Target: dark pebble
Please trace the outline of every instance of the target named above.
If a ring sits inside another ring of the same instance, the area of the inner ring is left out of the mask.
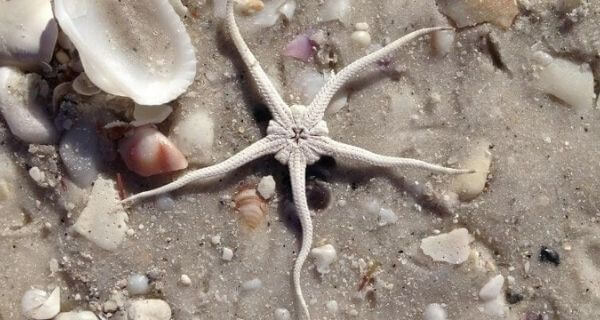
[[[524,299],[524,296],[521,294],[517,292],[512,292],[514,291],[510,290],[506,292],[506,299],[509,304],[516,304],[520,302]]]
[[[542,262],[548,262],[552,263],[557,266],[560,264],[560,257],[557,251],[548,247],[544,246],[542,246],[540,252],[539,260]]]

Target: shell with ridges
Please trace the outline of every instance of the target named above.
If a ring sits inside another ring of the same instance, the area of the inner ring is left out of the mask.
[[[54,4],[55,14],[61,28],[77,48],[85,71],[91,82],[104,91],[117,96],[128,96],[141,105],[160,105],[175,99],[184,92],[193,81],[196,73],[196,61],[194,49],[190,39],[180,18],[167,0],[124,1],[76,0],[55,0]]]
[[[252,188],[244,188],[235,195],[233,199],[236,210],[240,215],[244,223],[248,225],[252,229],[254,229],[262,223],[268,212],[268,207],[267,203],[258,193],[256,189]]]

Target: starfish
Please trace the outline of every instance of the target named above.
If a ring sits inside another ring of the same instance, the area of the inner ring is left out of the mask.
[[[306,165],[314,164],[321,156],[328,156],[361,162],[370,166],[390,168],[416,168],[444,174],[458,174],[473,173],[473,170],[449,168],[414,159],[394,157],[376,154],[364,149],[336,141],[328,137],[328,125],[323,119],[326,108],[337,91],[362,70],[394,52],[407,43],[423,35],[442,30],[453,30],[448,27],[437,27],[421,29],[410,33],[380,49],[355,61],[330,78],[308,106],[298,105],[287,106],[252,53],[243,39],[235,20],[233,6],[234,0],[228,0],[226,24],[232,40],[258,88],[260,94],[272,115],[273,119],[269,123],[266,136],[222,162],[187,173],[174,181],[156,189],[139,193],[123,200],[128,203],[140,199],[158,195],[178,189],[194,181],[204,180],[229,173],[254,160],[270,154],[289,169],[292,193],[295,207],[301,224],[302,232],[301,247],[292,270],[292,278],[295,296],[303,318],[310,319],[308,307],[303,296],[300,279],[302,267],[311,249],[313,237],[313,227],[306,197]]]

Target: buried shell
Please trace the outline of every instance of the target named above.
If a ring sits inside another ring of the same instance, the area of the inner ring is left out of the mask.
[[[252,229],[254,229],[262,223],[268,212],[268,206],[266,200],[260,196],[255,188],[243,188],[233,198],[235,205],[236,212],[238,212],[244,223],[248,225]]]
[[[23,315],[28,318],[40,320],[54,318],[60,311],[60,288],[56,287],[50,294],[40,289],[31,289],[25,292],[21,300],[21,304]]]
[[[66,0],[55,0],[54,4],[55,14],[59,24],[77,49],[85,72],[91,82],[104,91],[114,95],[130,97],[140,105],[159,105],[175,99],[184,92],[194,79],[196,71],[196,61],[194,49],[190,39],[180,18],[167,0],[126,1]]]

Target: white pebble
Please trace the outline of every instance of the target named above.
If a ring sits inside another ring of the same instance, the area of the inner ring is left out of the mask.
[[[378,224],[380,227],[385,226],[389,224],[394,224],[398,222],[398,218],[395,213],[390,209],[384,208],[379,209]]]
[[[359,30],[352,33],[351,38],[356,44],[363,48],[365,48],[369,46],[371,42],[371,38],[370,34],[366,31],[363,31]]]
[[[116,250],[125,239],[127,230],[129,229],[127,225],[128,217],[119,199],[118,193],[115,187],[115,183],[111,180],[98,177],[93,186],[88,202],[73,227],[74,230],[82,236],[105,250]]]
[[[186,157],[188,162],[196,164],[206,164],[212,161],[212,152],[214,137],[214,122],[208,113],[204,111],[198,111],[183,116],[177,120],[169,136],[169,138]]]
[[[57,134],[53,124],[41,104],[37,102],[36,96],[41,79],[39,75],[31,74],[25,75],[16,69],[9,67],[0,67],[0,112],[3,116],[12,134],[24,142],[38,144],[52,144],[56,141]],[[0,5],[5,2],[0,2]]]
[[[94,313],[90,311],[81,311],[79,312],[73,311],[69,312],[63,312],[58,314],[54,319],[55,320],[96,320],[98,319]]]
[[[129,276],[127,280],[127,288],[128,292],[132,295],[140,295],[148,293],[150,289],[148,276],[141,274],[134,274]]]
[[[289,311],[287,309],[283,308],[279,308],[274,311],[274,316],[275,320],[289,320],[291,319],[291,315]]]
[[[38,320],[50,319],[56,316],[60,311],[60,288],[56,287],[49,296],[45,291],[37,289],[31,289],[25,292],[21,301],[22,312],[25,317]]]
[[[287,0],[284,4],[279,7],[278,12],[281,14],[289,21],[293,18],[297,5],[295,0]]]
[[[482,301],[490,301],[494,299],[500,295],[505,280],[502,275],[497,275],[489,280],[481,289],[479,292],[479,296]]]
[[[331,244],[327,244],[320,247],[314,248],[310,251],[311,256],[315,258],[315,263],[317,271],[321,274],[325,274],[330,272],[330,267],[331,263],[335,260],[337,256],[335,248]]]
[[[184,274],[182,274],[180,278],[181,285],[182,284],[186,286],[190,286],[192,284],[192,280],[191,279],[188,275]]]
[[[362,31],[366,31],[370,28],[369,27],[368,23],[364,22],[360,22],[355,24],[355,30]]]
[[[44,172],[40,170],[37,166],[33,166],[35,167],[30,168],[29,173],[30,177],[39,185],[42,185],[45,181],[45,176]]]
[[[466,159],[463,160],[460,167],[466,169],[473,169],[477,171],[474,173],[457,175],[453,177],[452,183],[450,189],[454,192],[459,195],[460,200],[464,201],[468,201],[473,199],[483,192],[486,182],[492,160],[492,156],[489,150],[490,144],[486,141],[481,141],[472,146],[470,152]]]
[[[242,285],[242,289],[246,291],[251,291],[256,290],[262,288],[263,285],[261,280],[257,278],[250,280],[243,283]]]
[[[233,257],[233,253],[232,249],[228,248],[229,247],[224,247],[222,251],[222,259],[226,261],[231,261]]]
[[[135,301],[131,303],[126,307],[128,318],[130,320],[167,320],[171,319],[171,309],[165,301],[157,299],[149,299],[145,300],[141,300]]]
[[[345,24],[348,23],[347,19],[351,8],[351,4],[349,0],[326,0],[320,12],[320,16],[321,20],[325,22],[330,21],[337,20]]]
[[[541,90],[548,94],[552,95],[573,107],[579,112],[591,110],[593,106],[595,96],[594,89],[594,78],[590,66],[587,64],[580,65],[565,59],[559,58],[549,59],[543,54],[538,54],[533,57],[542,65],[546,64],[539,72],[539,79],[538,84]]]
[[[221,237],[220,235],[216,235],[211,237],[211,243],[214,245],[219,245],[221,242]]]
[[[261,196],[265,199],[270,199],[273,195],[275,193],[275,189],[276,185],[275,181],[271,175],[262,178],[259,183],[257,187],[257,190]]]
[[[424,320],[447,320],[447,313],[443,306],[437,303],[433,303],[428,305],[427,305],[424,312],[423,317]]]
[[[328,312],[333,313],[337,313],[339,309],[337,301],[333,300],[331,300],[326,303],[326,307],[328,311]]]
[[[449,233],[433,236],[422,239],[420,247],[424,253],[435,261],[440,261],[452,264],[459,264],[463,263],[468,259],[470,252],[470,244],[473,240],[472,236],[468,234],[468,229],[463,228],[453,230]]]

